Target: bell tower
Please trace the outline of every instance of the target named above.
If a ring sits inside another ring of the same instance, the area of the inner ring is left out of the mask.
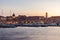
[[[13,13],[12,17],[15,18],[15,13]]]
[[[48,13],[46,11],[46,20],[48,17]]]

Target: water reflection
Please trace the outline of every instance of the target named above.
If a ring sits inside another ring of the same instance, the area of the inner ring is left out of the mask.
[[[60,27],[19,27],[17,28],[0,28],[0,40],[60,40]]]

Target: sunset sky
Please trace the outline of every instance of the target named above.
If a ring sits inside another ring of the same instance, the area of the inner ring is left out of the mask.
[[[45,16],[45,12],[48,12],[49,16],[60,16],[60,0],[0,0],[0,15],[6,16],[11,14],[11,16],[13,12],[17,15],[21,15],[34,16],[43,16],[41,15]]]

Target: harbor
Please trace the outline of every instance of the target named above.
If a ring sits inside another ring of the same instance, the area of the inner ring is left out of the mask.
[[[11,28],[22,27],[50,27],[48,26],[52,27],[50,26],[56,26],[60,27],[60,24],[0,24],[0,28]]]
[[[60,0],[0,0],[0,40],[60,40]]]
[[[20,15],[16,16],[14,12],[12,15],[13,16],[9,16],[3,17],[5,16],[0,16],[0,28],[14,28],[19,26],[24,27],[42,27],[55,26],[59,26],[60,28],[60,16],[48,17],[48,13],[46,11],[45,16],[46,17],[42,16],[32,16]]]

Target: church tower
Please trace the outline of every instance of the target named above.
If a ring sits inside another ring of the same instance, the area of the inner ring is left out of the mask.
[[[12,17],[15,18],[15,13],[13,13]]]
[[[48,13],[46,11],[46,20],[48,17]]]

